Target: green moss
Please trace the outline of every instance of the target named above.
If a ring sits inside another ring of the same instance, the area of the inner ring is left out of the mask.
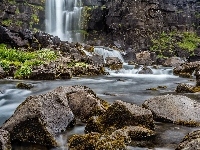
[[[16,78],[28,78],[32,71],[32,67],[35,66],[37,66],[45,63],[51,60],[55,60],[57,57],[56,53],[55,52],[48,49],[44,49],[33,52],[27,52],[19,50],[8,48],[7,47],[5,44],[0,44],[0,64],[2,68],[6,71],[9,71],[11,65],[15,67],[16,68],[15,77]]]
[[[153,38],[151,39],[152,45],[150,49],[152,51],[156,52],[157,56],[162,58],[165,57],[166,57],[166,53],[173,55],[171,56],[176,56],[176,49],[179,48],[180,48],[189,52],[191,56],[192,54],[193,56],[193,52],[197,47],[199,43],[200,45],[200,37],[198,37],[196,33],[192,32],[173,32],[167,33],[163,32],[155,37],[157,37],[158,38]]]
[[[7,20],[3,20],[2,23],[2,25],[9,26],[12,24],[12,20],[8,19]]]

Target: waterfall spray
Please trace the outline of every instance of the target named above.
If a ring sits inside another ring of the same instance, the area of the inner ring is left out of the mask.
[[[81,19],[82,1],[80,0],[47,0],[46,3],[46,8],[45,12],[46,17],[45,21],[46,25],[46,32],[51,34],[55,36],[58,36],[61,40],[68,41],[72,42],[72,41],[76,42],[80,42],[81,40],[81,36],[80,29]]]

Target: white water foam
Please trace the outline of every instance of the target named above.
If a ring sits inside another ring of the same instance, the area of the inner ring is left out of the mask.
[[[55,36],[58,36],[61,40],[73,42],[81,42],[82,39],[81,38],[80,28],[81,20],[82,1],[80,0],[47,0],[46,3],[46,8],[45,12],[46,20],[45,18],[46,28],[46,32],[51,34]]]

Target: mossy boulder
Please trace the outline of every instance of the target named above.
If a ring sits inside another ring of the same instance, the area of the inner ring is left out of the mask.
[[[176,90],[174,90],[178,93],[193,93],[200,92],[200,86],[194,86],[189,84],[181,83],[176,87]]]
[[[175,150],[184,150],[182,149],[187,150],[196,150],[200,149],[200,130],[198,130],[193,132],[192,132],[186,135],[184,138]]]
[[[57,134],[61,132],[66,130],[66,129],[74,120],[74,115],[69,107],[68,103],[66,101],[66,97],[56,94],[58,93],[52,92],[47,92],[49,93],[33,96],[31,96],[27,97],[25,101],[19,105],[12,116],[2,125],[2,129],[9,131],[10,135],[11,141],[18,141],[25,142],[34,143],[51,147],[55,147],[59,145],[59,144],[56,140],[56,138]]]
[[[200,103],[191,99],[185,96],[177,95],[165,95],[161,96],[157,96],[145,101],[143,104],[144,107],[152,111],[153,115],[155,120],[163,122],[169,122],[182,125],[191,126],[200,126],[200,115],[199,117],[200,109]]]
[[[100,133],[104,132],[108,132],[113,131],[117,129],[120,129],[126,126],[136,126],[140,125],[149,129],[154,129],[153,116],[151,112],[151,111],[148,110],[134,104],[124,102],[120,100],[116,100],[107,110],[104,114],[99,116],[100,117],[92,117],[88,122],[85,128],[85,131],[88,132],[100,132]]]
[[[109,134],[102,134],[95,132],[90,133],[82,135],[73,135],[69,140],[69,145],[70,149],[84,149],[82,150],[92,149],[99,150],[104,149],[109,150],[118,149],[123,150],[127,149],[126,145],[128,145],[131,141],[132,140],[139,140],[143,139],[152,138],[155,134],[155,132],[149,129],[143,128],[145,127],[135,126],[126,126],[126,127],[114,131]]]
[[[3,150],[10,150],[13,148],[11,146],[10,135],[8,131],[0,129],[0,149]]]

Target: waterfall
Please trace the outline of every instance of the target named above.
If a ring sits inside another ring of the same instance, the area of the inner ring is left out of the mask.
[[[82,1],[80,0],[46,0],[45,16],[46,16],[45,22],[46,26],[46,32],[55,36],[58,36],[61,40],[65,41],[76,42],[80,42],[81,40],[81,36],[80,29],[81,19]]]
[[[106,56],[107,57],[118,57],[124,64],[124,60],[120,52],[116,50],[106,47],[100,46],[95,46],[94,48],[94,52],[97,54],[102,55],[105,61]]]

